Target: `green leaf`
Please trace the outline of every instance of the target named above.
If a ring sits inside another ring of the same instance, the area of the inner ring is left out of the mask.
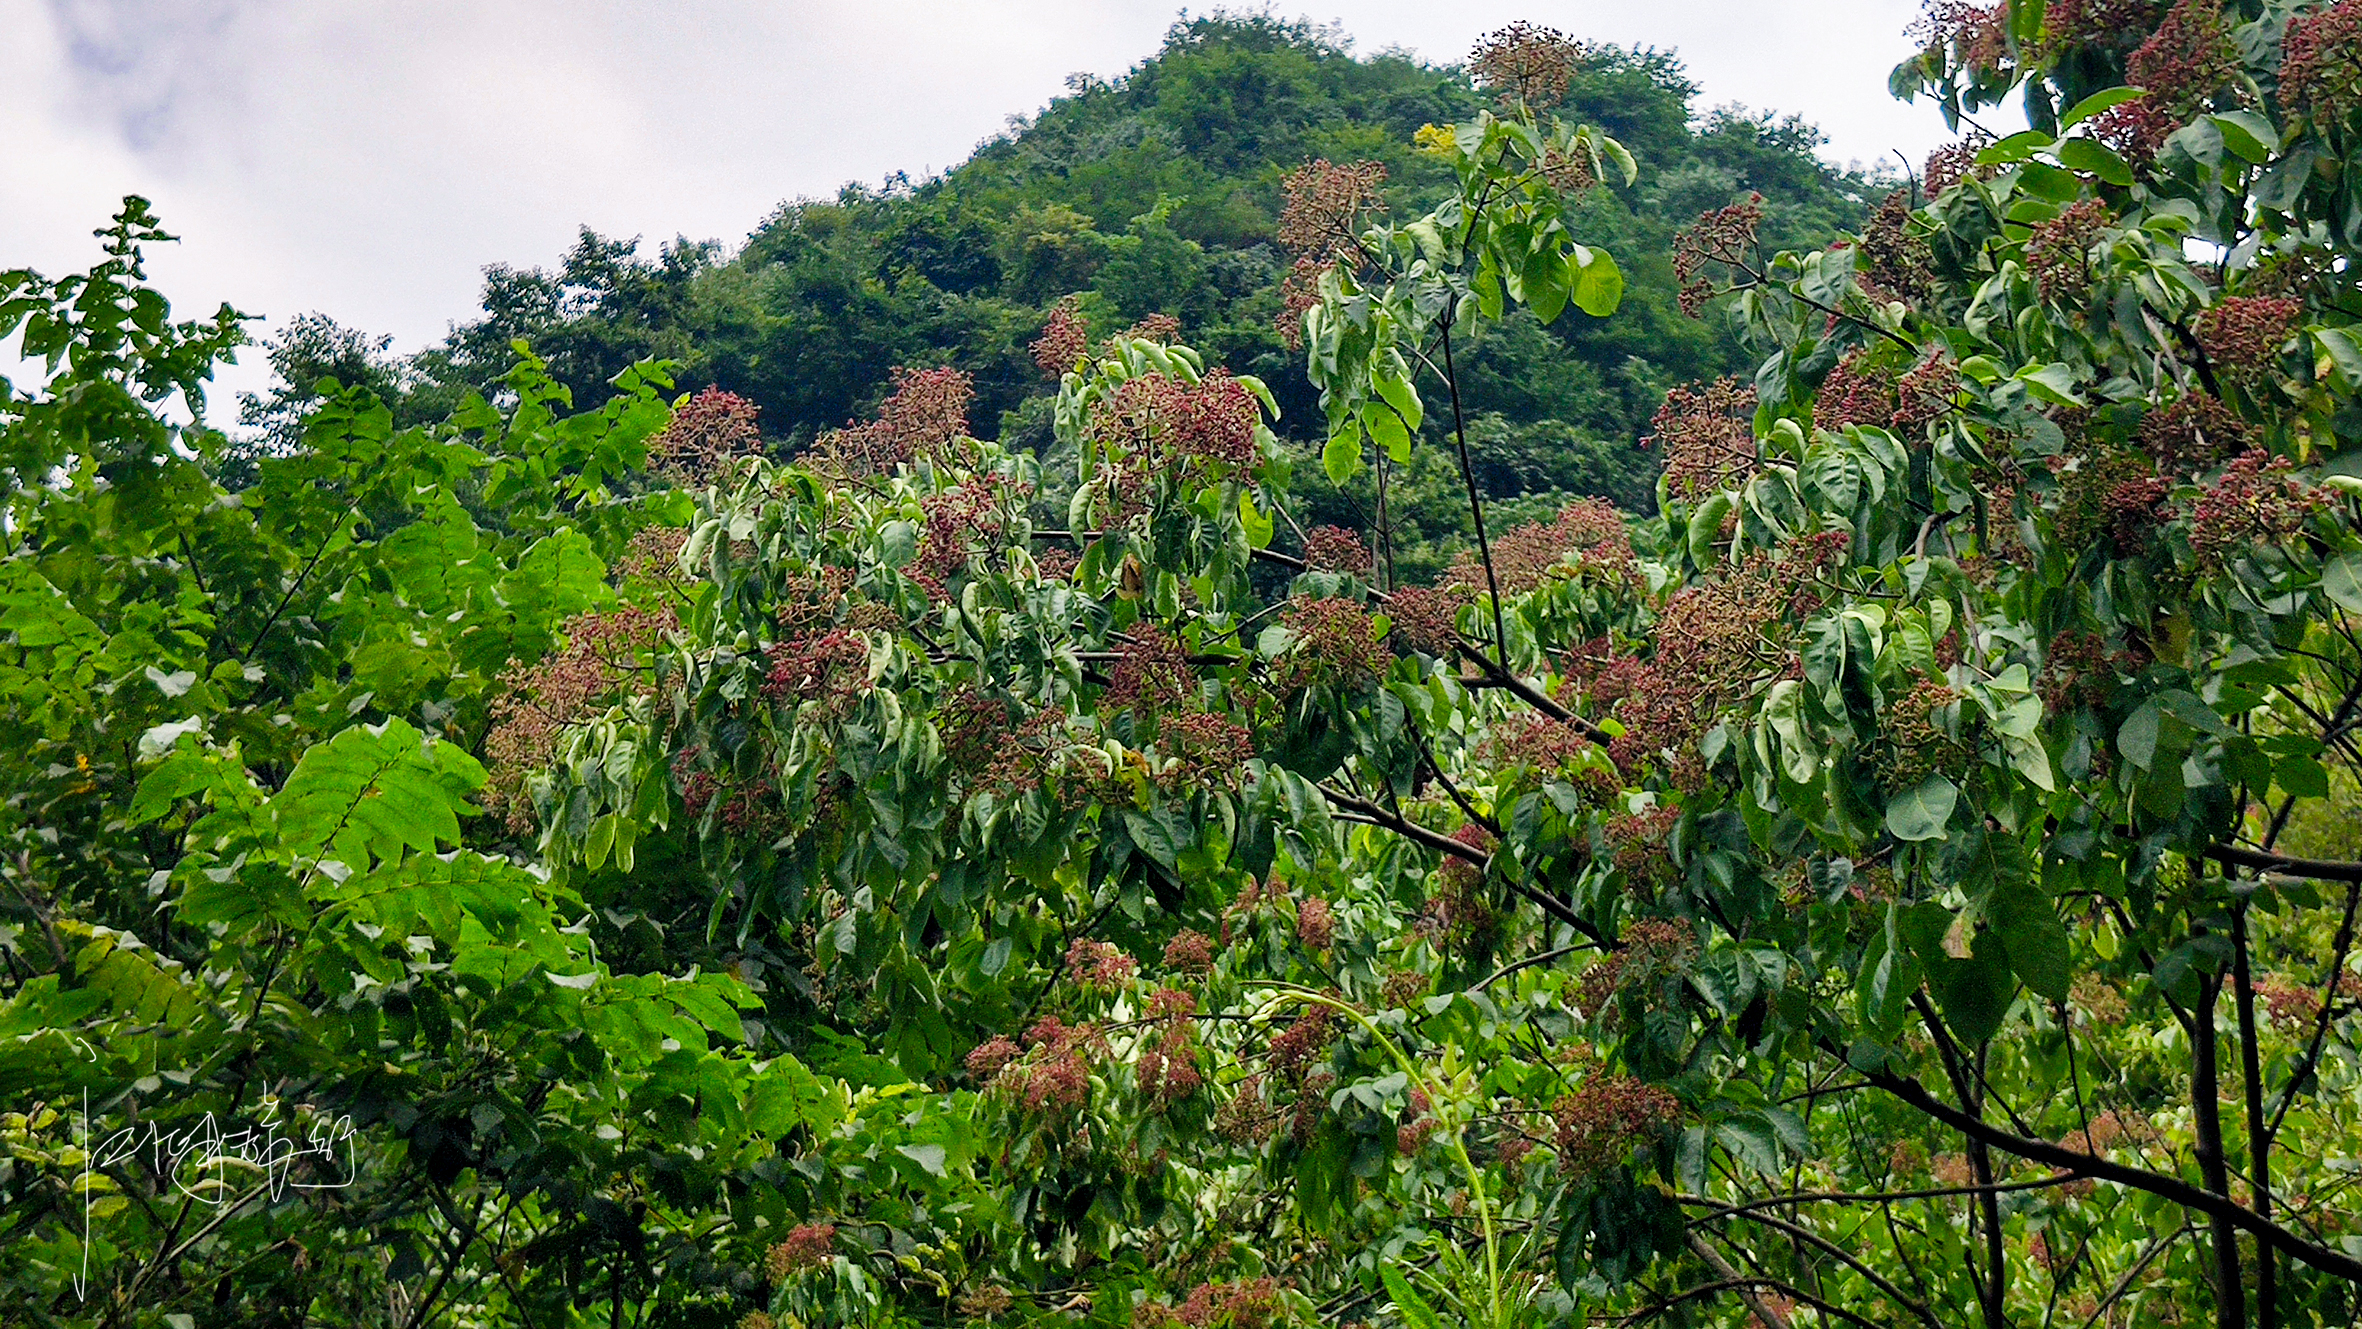
[[[1362,467],[1361,429],[1358,423],[1348,422],[1343,428],[1329,438],[1322,451],[1321,458],[1324,471],[1332,483],[1341,486],[1348,482]]]
[[[1716,560],[1715,546],[1724,519],[1732,510],[1736,501],[1735,494],[1725,491],[1710,496],[1700,503],[1690,518],[1687,530],[1687,543],[1693,561],[1701,568],[1712,566]]]
[[[2014,995],[2015,983],[2009,965],[2001,955],[1980,955],[1964,960],[1955,960],[1941,967],[1936,996],[1946,1022],[1960,1039],[1972,1047],[1983,1044],[1999,1031]]]
[[[2128,186],[2133,183],[2133,173],[2122,157],[2097,140],[2079,137],[2068,139],[2059,144],[2056,155],[2061,163],[2071,169],[2093,175],[2111,185]]]
[[[942,1145],[932,1144],[896,1145],[897,1152],[919,1164],[921,1168],[931,1175],[939,1178],[947,1175],[945,1165],[947,1151]]]
[[[1922,970],[1902,933],[1900,902],[1891,902],[1881,931],[1873,933],[1864,954],[1856,989],[1864,1020],[1885,1042],[1893,1040],[1908,1015],[1910,998],[1923,981]]]
[[[1250,547],[1256,549],[1268,548],[1275,534],[1275,523],[1272,517],[1261,512],[1254,503],[1252,492],[1242,488],[1239,500],[1239,510],[1242,526]]]
[[[2099,113],[2145,95],[2145,90],[2136,87],[2120,86],[2094,93],[2078,102],[2061,117],[2061,129],[2070,128]]]
[[[1412,1329],[1444,1329],[1435,1312],[1421,1296],[1413,1289],[1393,1262],[1383,1262],[1380,1266],[1381,1279],[1397,1311]]]
[[[2037,886],[2027,881],[1997,890],[1990,904],[1992,920],[2011,968],[2030,990],[2053,1000],[2066,1000],[2072,976],[2070,937],[2050,898]]]
[[[1397,373],[1390,372],[1374,375],[1373,386],[1378,395],[1400,415],[1410,430],[1418,430],[1423,420],[1423,404],[1413,383]]]
[[[485,782],[481,766],[459,749],[439,741],[429,742],[405,721],[397,719],[375,727],[355,726],[306,751],[287,783],[270,805],[282,833],[284,850],[292,856],[323,855],[362,870],[373,860],[397,859],[404,851],[431,852],[439,843],[458,844],[460,816],[474,813],[465,796]]]
[[[2025,130],[2007,136],[1978,151],[1975,160],[1979,165],[2000,165],[2030,160],[2035,152],[2049,147],[2055,141],[2054,136],[2037,130]]]
[[[1623,276],[1612,258],[1603,250],[1585,247],[1578,251],[1585,257],[1578,267],[1571,291],[1571,299],[1577,308],[1594,317],[1605,318],[1614,314],[1620,306],[1625,284]]]
[[[2350,612],[2362,613],[2362,552],[2350,551],[2333,558],[2324,565],[2321,577],[2321,590],[2336,604]]]
[[[1411,456],[1411,439],[1400,417],[1383,400],[1364,404],[1361,414],[1363,423],[1369,434],[1396,464],[1408,464]]]
[[[1950,779],[1939,773],[1929,776],[1917,786],[1893,797],[1887,804],[1885,822],[1890,834],[1903,841],[1924,841],[1943,837],[1955,807],[1958,791]]]

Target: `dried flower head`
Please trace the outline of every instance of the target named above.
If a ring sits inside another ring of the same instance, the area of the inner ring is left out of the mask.
[[[833,1253],[836,1229],[832,1223],[804,1223],[793,1228],[783,1240],[770,1248],[765,1263],[766,1272],[773,1283],[782,1282],[795,1272],[819,1267],[827,1263]]]
[[[1304,164],[1281,181],[1285,202],[1276,235],[1282,247],[1302,258],[1325,261],[1360,252],[1359,232],[1362,214],[1381,206],[1379,191],[1387,176],[1382,163],[1367,160],[1341,166],[1322,159]]]
[[[1296,929],[1298,941],[1308,950],[1317,952],[1328,950],[1334,941],[1336,926],[1334,911],[1327,901],[1317,896],[1307,896],[1297,906]]]
[[[1651,420],[1651,432],[1642,439],[1642,445],[1660,449],[1671,489],[1676,495],[1692,498],[1727,488],[1751,475],[1760,461],[1752,423],[1757,400],[1755,389],[1734,377],[1725,377],[1710,384],[1680,386],[1671,390]]]
[[[1929,198],[1939,197],[1960,181],[1970,179],[1988,179],[1998,173],[1999,166],[1977,164],[1976,156],[1994,140],[1990,135],[1972,128],[1961,138],[1931,152],[1923,166],[1923,188]]]
[[[2339,124],[2362,104],[2362,43],[2362,0],[2340,0],[2325,8],[2291,18],[2285,30],[2279,80],[2279,98],[2284,108],[2306,110],[2316,122]]]
[[[2025,246],[2025,263],[2043,296],[2058,304],[2072,304],[2088,290],[2092,277],[2091,250],[2115,219],[2099,199],[2086,199],[2071,205],[2051,220],[2036,224]]]
[[[1763,196],[1757,192],[1744,201],[1702,213],[1692,225],[1679,231],[1675,238],[1674,265],[1681,309],[1692,317],[1698,317],[1715,294],[1714,277],[1719,272],[1749,264],[1756,252],[1757,233],[1763,214]]]
[[[1167,943],[1163,957],[1167,970],[1184,974],[1201,975],[1211,971],[1214,951],[1212,940],[1204,934],[1190,929],[1183,929]]]
[[[1560,1167],[1572,1177],[1591,1178],[1624,1161],[1636,1145],[1652,1141],[1681,1119],[1681,1103],[1666,1089],[1617,1074],[1594,1074],[1554,1109]]]
[[[821,470],[846,475],[882,474],[911,459],[940,457],[957,440],[968,435],[966,412],[974,394],[972,375],[950,367],[915,370],[898,366],[892,373],[893,391],[881,402],[876,420],[823,434],[813,445],[811,461]]]
[[[2201,109],[2215,93],[2240,76],[2239,55],[2218,0],[2177,0],[2156,30],[2132,54],[2127,63],[2127,83],[2147,90],[2149,100],[2170,109],[2175,119],[2184,121]]]
[[[751,400],[717,388],[706,388],[678,407],[666,428],[650,440],[648,450],[650,469],[680,484],[701,485],[715,481],[739,458],[762,455],[763,444],[756,420],[760,410]]]
[[[1299,595],[1290,600],[1280,619],[1294,638],[1286,653],[1272,663],[1271,686],[1278,695],[1287,696],[1315,687],[1351,689],[1376,681],[1385,671],[1392,658],[1381,641],[1370,613],[1354,600]]]
[[[1368,546],[1359,533],[1344,527],[1330,525],[1317,527],[1306,533],[1304,561],[1308,569],[1339,572],[1366,577],[1372,569],[1371,553]]]
[[[1572,77],[1585,58],[1585,48],[1558,30],[1518,21],[1484,36],[1473,49],[1468,66],[1471,77],[1478,89],[1494,93],[1504,105],[1538,109],[1555,104],[1564,97]]]
[[[1469,600],[1469,585],[1457,583],[1441,588],[1401,587],[1391,594],[1385,608],[1392,627],[1392,636],[1399,644],[1431,656],[1448,657],[1455,650],[1457,613]]]
[[[1927,50],[1947,54],[1964,69],[1991,70],[2003,64],[2010,56],[2007,28],[2007,5],[1999,3],[1984,7],[1967,0],[1929,0],[1919,17],[1905,29],[1905,35]]]
[[[1080,314],[1076,297],[1066,296],[1054,307],[1041,335],[1030,347],[1035,363],[1047,376],[1058,378],[1076,369],[1088,352],[1089,341],[1087,324]]]

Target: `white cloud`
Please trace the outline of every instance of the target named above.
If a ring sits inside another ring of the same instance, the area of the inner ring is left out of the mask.
[[[147,193],[185,243],[155,257],[155,275],[187,313],[224,301],[279,318],[315,308],[415,348],[472,312],[483,265],[549,263],[585,224],[607,234],[738,239],[783,199],[952,166],[1014,114],[1038,110],[1076,70],[1115,75],[1154,49],[1175,11],[1163,0],[879,0],[860,4],[742,0],[420,0],[394,5],[347,0],[0,0],[0,53],[13,77],[0,85],[0,262],[63,271],[90,261],[90,234],[125,191]],[[1456,60],[1480,32],[1523,17],[1593,39],[1677,48],[1704,89],[1701,105],[1730,101],[1807,116],[1829,133],[1833,159],[1874,159],[1897,147],[1915,160],[1944,135],[1932,110],[1899,106],[1884,95],[1885,70],[1904,53],[1912,0],[1833,0],[1780,7],[1715,0],[1666,5],[1331,0],[1326,7],[1363,51],[1399,44],[1435,60]],[[258,387],[266,376],[253,364],[230,372],[229,386]]]

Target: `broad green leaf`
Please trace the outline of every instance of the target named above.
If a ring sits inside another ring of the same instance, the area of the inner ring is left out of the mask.
[[[2348,551],[2330,560],[2324,565],[2321,577],[2321,590],[2335,603],[2350,612],[2362,614],[2362,552]]]
[[[1930,775],[1916,787],[1893,796],[1886,806],[1885,821],[1888,831],[1901,841],[1924,841],[1943,837],[1955,807],[1958,791],[1950,779],[1938,773]]]
[[[1346,426],[1330,437],[1322,451],[1321,458],[1324,471],[1333,484],[1344,485],[1360,470],[1363,463],[1360,426],[1350,421]]]
[[[1584,247],[1586,257],[1576,270],[1571,293],[1572,302],[1586,314],[1600,318],[1612,316],[1620,306],[1625,284],[1620,270],[1610,255],[1602,249]]]

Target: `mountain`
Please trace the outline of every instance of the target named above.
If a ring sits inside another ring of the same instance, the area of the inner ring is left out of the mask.
[[[463,391],[496,383],[524,339],[587,406],[628,363],[653,355],[680,361],[682,387],[719,386],[757,402],[765,435],[792,449],[879,400],[896,365],[952,365],[974,376],[976,432],[1025,446],[1046,446],[1050,387],[1026,350],[1057,301],[1072,294],[1096,331],[1113,331],[1152,313],[1177,317],[1192,344],[1272,384],[1290,431],[1318,430],[1315,397],[1277,327],[1289,258],[1275,238],[1285,176],[1309,159],[1379,162],[1394,211],[1422,211],[1447,184],[1445,169],[1412,146],[1420,126],[1467,118],[1483,100],[1462,71],[1391,50],[1360,56],[1335,30],[1263,16],[1220,16],[1176,22],[1159,51],[1116,80],[1085,79],[944,174],[784,203],[737,247],[675,239],[655,252],[587,230],[554,268],[488,268],[481,313],[424,354],[393,359],[379,342],[313,315],[269,347],[282,384],[267,399],[248,399],[248,424],[286,430],[322,373],[369,381],[419,419],[439,417]],[[1820,136],[1800,119],[1696,107],[1697,89],[1672,53],[1591,45],[1561,111],[1618,137],[1641,162],[1637,185],[1593,192],[1588,239],[1615,253],[1630,282],[1623,310],[1604,321],[1570,310],[1551,328],[1520,317],[1471,348],[1466,398],[1481,485],[1496,498],[1598,493],[1636,510],[1652,506],[1653,460],[1633,446],[1669,386],[1752,367],[1729,331],[1681,315],[1670,260],[1674,232],[1703,210],[1762,194],[1767,248],[1809,245],[1858,224],[1883,182],[1837,171],[1813,156]],[[1406,478],[1403,544],[1453,537],[1458,506],[1420,507],[1416,474]]]

